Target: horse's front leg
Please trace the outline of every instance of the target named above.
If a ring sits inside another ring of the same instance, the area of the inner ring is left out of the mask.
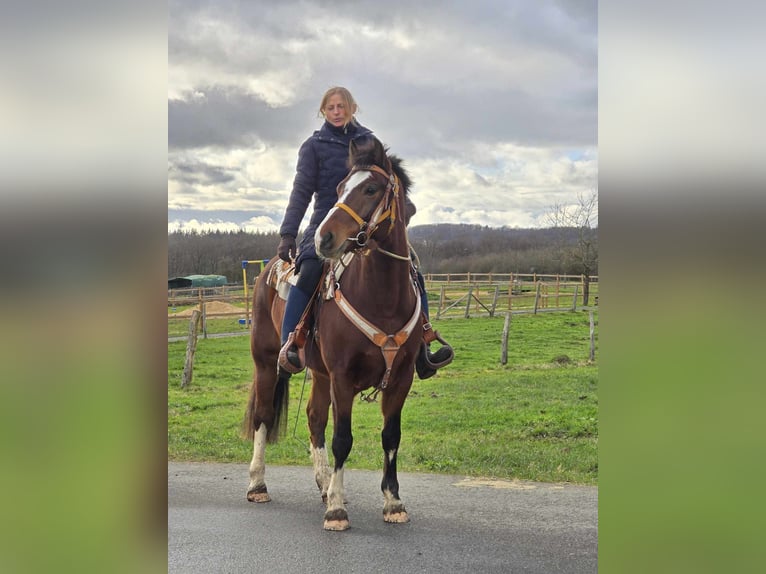
[[[330,398],[330,381],[329,376],[312,370],[312,384],[310,397],[306,408],[311,444],[311,455],[314,471],[314,477],[321,494],[323,502],[327,503],[327,494],[331,478],[331,474],[325,441],[325,432],[329,414]]]
[[[384,454],[384,472],[381,487],[385,500],[383,512],[384,520],[391,523],[405,523],[410,521],[403,502],[399,499],[399,485],[397,475],[397,455],[401,437],[401,412],[404,400],[397,396],[402,394],[400,390],[396,389],[393,396],[387,395],[384,390],[382,405],[384,424],[381,435]],[[408,391],[404,391],[405,396]]]
[[[350,385],[342,389],[338,389],[337,381],[333,381],[333,398],[332,402],[334,423],[334,429],[332,447],[335,463],[327,494],[327,509],[324,516],[324,526],[325,530],[341,531],[349,528],[348,514],[345,505],[344,476],[344,464],[351,450],[353,442],[351,427],[351,414],[353,399],[353,393],[349,391]]]

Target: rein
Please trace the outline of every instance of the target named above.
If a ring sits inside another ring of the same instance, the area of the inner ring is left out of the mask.
[[[407,256],[402,256],[388,251],[383,249],[378,246],[376,246],[377,251],[381,252],[382,254],[386,255],[395,259],[409,262],[411,261],[411,257]]]

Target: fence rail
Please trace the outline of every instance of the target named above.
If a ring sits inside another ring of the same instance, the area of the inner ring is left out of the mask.
[[[424,278],[429,298],[429,309],[432,320],[454,317],[493,316],[498,313],[530,313],[573,310],[595,307],[598,303],[598,276],[590,277],[587,285],[588,298],[586,302],[586,278],[581,275],[557,275],[502,273],[453,273],[449,274],[425,274]],[[224,286],[177,289],[168,290],[168,308],[196,307],[202,315],[202,331],[207,336],[207,320],[211,318],[237,318],[241,329],[246,329],[249,323],[250,301],[242,284]],[[241,310],[212,311],[207,304],[215,301],[224,302],[236,306],[242,306]],[[168,313],[168,321],[188,320],[188,317]]]
[[[507,283],[515,281],[536,283],[537,281],[550,282],[584,282],[585,275],[563,274],[544,274],[530,273],[526,274],[518,273],[478,273],[466,272],[464,273],[440,273],[442,274],[430,273],[424,274],[425,281],[430,281],[452,283]],[[590,276],[590,283],[598,283],[598,276]]]

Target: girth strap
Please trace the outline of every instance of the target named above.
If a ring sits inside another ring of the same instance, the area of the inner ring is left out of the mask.
[[[341,293],[340,288],[335,288],[334,299],[339,308],[348,319],[373,343],[380,348],[386,365],[386,370],[378,388],[385,389],[389,380],[393,363],[402,345],[407,341],[418,322],[421,314],[421,301],[416,290],[416,305],[413,315],[400,331],[394,334],[386,334],[381,330],[362,316]]]

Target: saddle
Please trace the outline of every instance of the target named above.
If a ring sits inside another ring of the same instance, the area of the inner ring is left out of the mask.
[[[295,264],[286,262],[280,259],[270,269],[267,278],[267,284],[271,287],[276,290],[278,295],[281,299],[286,301],[289,290],[291,286],[297,283],[298,276],[295,272]]]

